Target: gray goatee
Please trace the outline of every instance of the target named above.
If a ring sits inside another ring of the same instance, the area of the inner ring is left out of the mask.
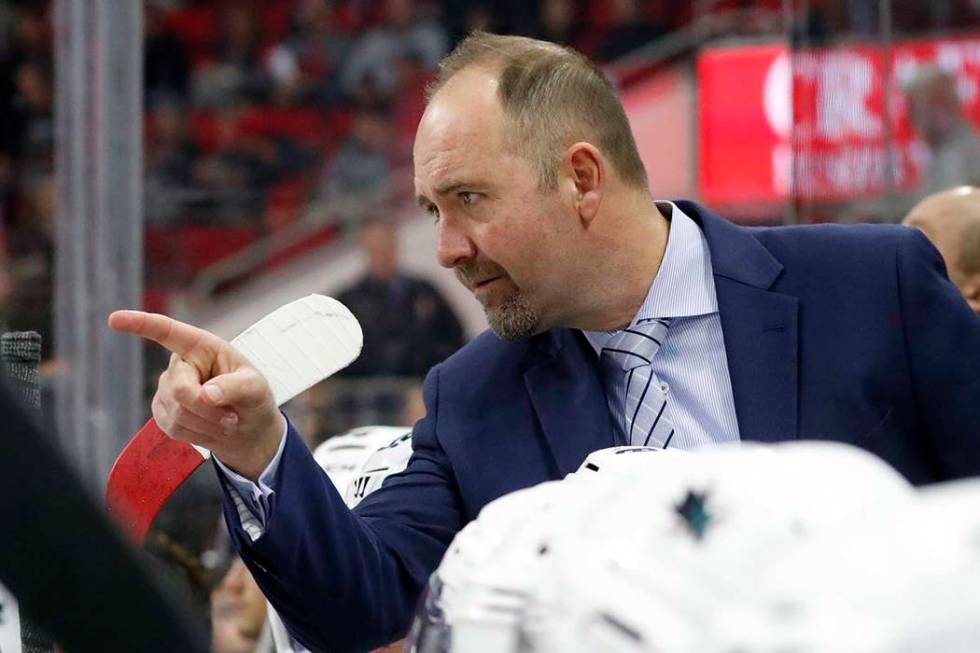
[[[492,308],[484,307],[490,328],[502,339],[510,341],[528,338],[536,333],[539,322],[539,316],[532,306],[519,292],[515,292],[504,299],[499,306]]]

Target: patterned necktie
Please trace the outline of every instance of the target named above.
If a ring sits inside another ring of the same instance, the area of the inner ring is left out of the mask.
[[[670,322],[667,318],[642,321],[617,333],[607,342],[601,353],[601,364],[606,379],[608,400],[613,415],[623,415],[622,430],[627,444],[666,448],[674,434],[674,427],[665,415],[666,403],[666,394],[651,368],[651,362],[664,341]]]

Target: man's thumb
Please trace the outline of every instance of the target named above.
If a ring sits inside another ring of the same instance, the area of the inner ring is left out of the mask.
[[[269,393],[268,385],[258,371],[251,367],[245,366],[234,371],[214,377],[202,385],[204,400],[211,405],[233,408],[239,405],[255,405],[261,402],[265,394]]]

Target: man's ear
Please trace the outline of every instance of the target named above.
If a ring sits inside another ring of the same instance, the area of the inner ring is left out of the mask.
[[[564,158],[565,168],[569,175],[570,186],[573,193],[572,201],[577,209],[581,220],[587,225],[595,218],[601,203],[606,173],[606,163],[600,152],[591,144],[584,142],[578,142],[568,148]]]

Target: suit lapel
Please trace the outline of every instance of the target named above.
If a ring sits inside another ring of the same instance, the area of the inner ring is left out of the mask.
[[[722,277],[716,277],[716,289],[736,412],[741,439],[772,442],[797,438],[798,363],[797,299],[762,290]]]
[[[709,246],[737,418],[741,439],[772,442],[795,439],[798,435],[798,299],[769,290],[781,274],[783,267],[749,232],[728,222],[693,203],[680,201],[677,205],[701,226]]]
[[[593,352],[580,342],[570,330],[558,329],[541,336],[543,347],[540,356],[524,373],[525,383],[548,444],[551,449],[561,477],[575,470],[590,452],[615,445],[613,427],[605,399],[604,389],[599,378]]]

